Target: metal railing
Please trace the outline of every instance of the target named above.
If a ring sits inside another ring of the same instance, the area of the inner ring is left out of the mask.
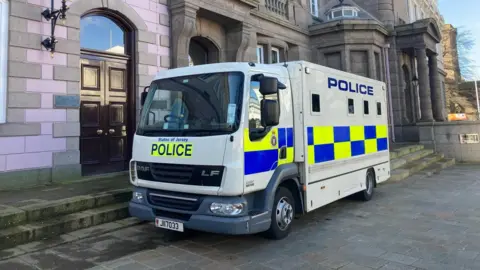
[[[286,19],[288,19],[288,1],[290,0],[264,0],[265,2],[265,6],[267,10],[276,14]]]

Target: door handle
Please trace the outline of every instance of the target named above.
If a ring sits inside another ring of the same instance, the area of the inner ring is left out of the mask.
[[[109,129],[109,133],[111,134],[115,133],[115,130],[113,129]]]
[[[98,131],[97,129],[97,134],[100,135],[103,133],[103,130],[99,129]]]
[[[287,155],[287,147],[285,146],[281,147],[280,150],[279,159],[286,159]]]

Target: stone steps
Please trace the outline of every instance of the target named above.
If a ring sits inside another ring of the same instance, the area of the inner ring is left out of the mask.
[[[131,197],[131,189],[127,188],[125,189],[114,190],[96,194],[76,196],[59,200],[33,204],[17,207],[9,207],[3,208],[0,212],[0,250],[9,249],[19,245],[36,241],[49,240],[64,234],[110,222],[124,219],[129,217],[128,208],[128,202]]]
[[[437,153],[430,149],[425,149],[423,145],[404,145],[400,146],[393,146],[390,152],[391,162],[391,175],[389,181],[394,182],[403,180],[415,174],[425,174],[429,176],[455,164],[455,159],[451,159],[445,158],[443,154]]]

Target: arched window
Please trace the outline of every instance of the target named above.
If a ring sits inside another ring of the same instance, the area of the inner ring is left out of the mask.
[[[125,31],[112,20],[106,17],[97,15],[92,15],[81,18],[80,43],[82,49],[101,51],[110,53],[121,54],[125,54]]]

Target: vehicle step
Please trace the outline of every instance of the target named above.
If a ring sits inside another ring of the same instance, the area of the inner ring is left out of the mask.
[[[24,225],[20,225],[10,228],[0,230],[0,250],[14,247],[18,245],[30,242],[44,240],[67,233],[118,220],[126,218],[129,216],[128,207],[128,202],[124,202],[87,210],[62,216],[52,218],[48,220],[32,222]]]
[[[424,146],[419,144],[420,145],[412,145],[400,146],[396,146],[394,145],[390,151],[390,158],[393,159],[402,157],[411,153],[419,151],[424,149]]]
[[[394,181],[399,181],[403,180],[416,173],[424,169],[434,163],[444,158],[444,154],[431,154],[427,156],[417,160],[415,160],[404,165],[396,169],[392,170],[391,177],[390,175],[389,181],[396,182]]]
[[[15,226],[53,218],[59,216],[70,214],[100,207],[112,204],[127,202],[131,199],[131,191],[130,187],[125,189],[113,190],[106,192],[88,195],[77,196],[59,200],[32,204],[21,207],[13,207],[5,206],[0,209],[0,230]]]
[[[454,158],[444,158],[432,164],[424,169],[421,173],[422,173],[430,177],[431,176],[435,174],[437,174],[441,171],[447,168],[455,165],[456,161]]]

